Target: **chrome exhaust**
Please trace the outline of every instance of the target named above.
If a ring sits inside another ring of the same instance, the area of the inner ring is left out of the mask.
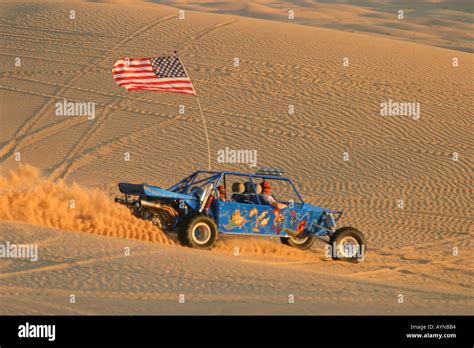
[[[140,200],[140,205],[146,207],[153,208],[157,209],[162,208],[162,205],[158,203],[154,202],[152,202],[144,200]]]

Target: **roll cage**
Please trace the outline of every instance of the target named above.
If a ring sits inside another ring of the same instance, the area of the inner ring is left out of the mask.
[[[218,197],[217,187],[222,181],[226,188],[226,175],[239,176],[249,178],[253,188],[254,192],[257,192],[254,179],[272,180],[288,182],[291,186],[299,199],[301,204],[304,205],[304,201],[291,179],[281,176],[250,173],[213,171],[198,170],[167,189],[167,190],[184,194],[193,194],[195,190],[201,189],[212,182],[213,186],[213,190]],[[256,195],[258,204],[261,205],[260,199],[258,195]]]

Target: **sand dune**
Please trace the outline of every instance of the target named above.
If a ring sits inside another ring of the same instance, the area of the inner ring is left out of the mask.
[[[36,3],[6,2],[0,3],[0,84],[1,102],[0,157],[2,174],[0,185],[0,241],[39,243],[41,256],[38,264],[0,259],[2,286],[0,297],[2,313],[186,313],[441,314],[473,312],[472,282],[473,236],[469,175],[472,167],[472,54],[428,45],[448,46],[433,23],[413,24],[402,30],[416,43],[329,29],[231,15],[188,11],[185,20],[178,19],[176,8],[150,3],[124,1],[116,3]],[[122,57],[151,57],[170,53],[178,49],[199,95],[210,135],[213,169],[252,171],[246,164],[217,164],[217,150],[226,148],[258,150],[258,166],[283,167],[297,184],[306,201],[346,211],[341,224],[356,226],[365,233],[370,248],[365,262],[355,265],[325,260],[320,244],[306,254],[283,246],[278,241],[253,238],[222,238],[213,252],[200,252],[183,248],[148,223],[134,219],[127,210],[112,203],[118,181],[147,182],[166,187],[198,168],[207,168],[207,146],[196,101],[190,96],[144,92],[127,92],[116,85],[110,72],[113,61]],[[55,116],[55,103],[63,100],[96,102],[96,118]],[[380,104],[388,100],[421,103],[421,116],[418,120],[405,116],[380,116]],[[356,18],[378,10],[380,2],[370,1],[371,10],[346,4],[333,10],[351,12]],[[194,303],[187,308],[173,304],[179,290],[194,294]],[[219,11],[214,3],[192,5],[199,11],[239,13],[239,5]],[[298,289],[302,301],[292,308],[281,302],[291,289]],[[78,306],[60,305],[72,290],[84,298]],[[248,11],[268,11],[275,3],[259,2]],[[124,245],[141,252],[128,259],[122,257]],[[362,30],[377,29],[369,15]],[[459,16],[465,3],[456,1],[454,17]],[[399,293],[408,294],[402,306],[395,302]],[[240,259],[232,255],[236,245],[242,250]],[[72,7],[77,13],[75,21],[68,18]],[[461,40],[453,39],[453,46],[466,46]],[[295,105],[295,114],[288,115],[288,105]],[[186,105],[186,114],[179,114],[179,105]],[[454,30],[465,32],[465,27],[453,25]],[[240,67],[233,66],[235,57],[240,58]],[[452,67],[453,57],[458,59],[460,66]],[[349,66],[343,67],[343,58],[349,58]],[[344,151],[349,153],[349,161],[343,161]],[[337,15],[326,15],[329,24]],[[15,67],[16,58],[21,57],[21,66]],[[333,5],[317,3],[319,9]],[[72,198],[77,208],[68,208]],[[403,210],[396,205],[403,199]]]
[[[242,16],[321,27],[388,37],[442,47],[470,52],[474,52],[472,30],[474,6],[470,0],[449,0],[427,1],[374,0],[366,1],[350,0],[328,1],[313,0],[297,1],[283,1],[254,0],[234,1],[208,0],[194,1],[178,0],[168,1],[152,0],[157,3],[165,3],[179,9],[212,13],[231,14]],[[399,18],[399,10],[403,11],[403,18]],[[293,18],[288,18],[292,10]]]
[[[229,253],[199,251],[180,247],[57,230],[19,223],[1,222],[2,238],[15,242],[38,244],[39,260],[35,262],[2,261],[0,277],[2,284],[0,299],[1,314],[203,314],[396,314],[471,314],[473,303],[469,259],[463,256],[455,260],[444,255],[436,254],[426,248],[421,255],[408,250],[372,252],[368,261],[358,265],[320,260],[277,259],[270,257],[234,256]],[[185,295],[185,304],[179,304],[179,295]],[[77,301],[73,304],[68,303],[72,293]],[[397,303],[400,293],[404,298],[404,304]],[[295,303],[288,303],[289,295],[294,295]],[[129,257],[124,254],[125,247],[131,251]],[[437,260],[429,261],[435,255]]]

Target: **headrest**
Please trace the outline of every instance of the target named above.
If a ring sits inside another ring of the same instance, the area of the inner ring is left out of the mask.
[[[248,193],[255,193],[259,194],[261,193],[261,189],[260,185],[257,185],[255,186],[256,192],[255,191],[252,183],[250,182],[246,182],[245,185],[245,192]]]
[[[232,188],[232,192],[235,193],[239,193],[239,194],[244,192],[245,191],[245,187],[244,184],[240,183],[233,183]]]

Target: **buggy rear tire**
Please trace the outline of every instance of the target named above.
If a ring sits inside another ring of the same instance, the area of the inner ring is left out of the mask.
[[[198,249],[205,249],[207,250],[213,248],[217,239],[218,232],[217,227],[213,219],[206,215],[195,215],[182,222],[177,229],[178,239],[181,245]]]
[[[363,260],[365,255],[366,248],[366,244],[365,239],[362,233],[358,230],[352,227],[342,227],[335,232],[330,239],[330,250],[331,256],[333,260],[342,260],[352,262],[359,262]]]
[[[308,236],[303,238],[285,237],[280,237],[281,242],[286,245],[302,250],[306,250],[310,248],[314,243],[316,239],[314,236]]]

